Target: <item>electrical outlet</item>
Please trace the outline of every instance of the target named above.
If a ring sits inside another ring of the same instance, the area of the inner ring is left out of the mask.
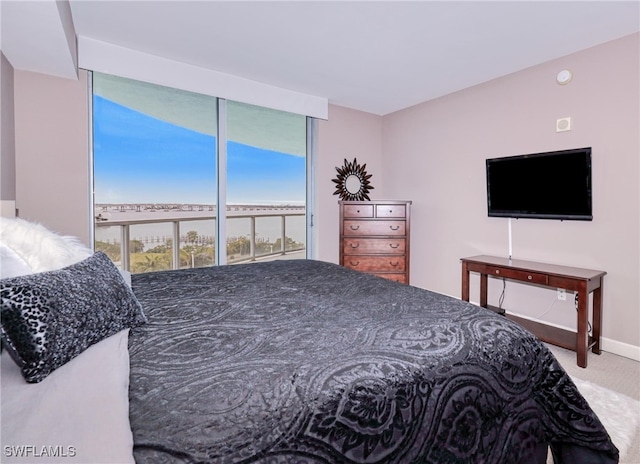
[[[564,289],[558,288],[557,291],[557,299],[559,300],[566,301],[566,290]]]

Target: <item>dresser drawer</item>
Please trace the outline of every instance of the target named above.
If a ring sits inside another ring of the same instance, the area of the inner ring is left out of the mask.
[[[345,238],[343,242],[343,251],[345,255],[362,254],[404,254],[406,249],[406,242],[405,238]]]
[[[343,209],[343,213],[344,217],[349,218],[370,218],[374,216],[374,205],[345,205]]]
[[[404,273],[372,273],[373,275],[397,282],[407,284],[406,278],[406,274]]]
[[[546,285],[548,282],[548,275],[522,270],[498,268],[488,265],[484,267],[486,273],[491,276],[517,280]]]
[[[376,217],[381,218],[406,218],[406,210],[405,205],[376,205]]]
[[[369,221],[345,220],[343,224],[343,234],[346,236],[369,236],[373,235],[378,236],[406,236],[406,227],[404,221]]]
[[[379,271],[402,272],[405,270],[405,256],[400,256],[345,256],[344,261],[344,266],[353,269],[365,272],[381,272]]]

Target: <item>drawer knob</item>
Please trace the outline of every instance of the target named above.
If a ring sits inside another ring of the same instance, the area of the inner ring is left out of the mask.
[[[350,229],[353,230],[358,230],[360,226],[358,225],[356,226],[350,225]]]
[[[399,225],[395,226],[389,225],[391,226],[389,226],[391,230],[395,230],[393,231],[399,230],[400,226]]]
[[[500,274],[500,271],[498,270],[494,271],[497,273],[495,274]]]
[[[391,244],[390,242],[389,246],[393,249],[395,249],[399,248],[399,244]]]
[[[353,262],[355,261],[350,260],[350,264],[353,266],[357,266],[359,265],[359,261]]]
[[[350,243],[350,247],[353,249],[355,249],[359,247],[359,243],[353,244],[355,243]]]
[[[532,280],[532,276],[530,275],[528,275],[528,280]]]

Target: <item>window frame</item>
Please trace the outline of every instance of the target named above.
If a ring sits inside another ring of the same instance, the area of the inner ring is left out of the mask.
[[[227,179],[227,98],[215,97],[217,101],[217,146],[216,161],[217,165],[216,194],[216,200],[217,212],[216,216],[215,259],[214,266],[227,265],[226,248],[227,196],[226,198]],[[316,135],[318,128],[317,118],[306,116],[306,156],[305,183],[306,187],[305,196],[305,259],[313,259],[315,255],[315,226],[314,222],[315,214],[315,155],[317,151]],[[89,200],[91,249],[95,250],[96,229],[95,220],[95,171],[94,142],[93,71],[89,70],[87,79],[89,122],[88,134],[89,166],[90,176],[89,180],[90,196]],[[129,271],[129,257],[123,257],[123,269]],[[122,237],[128,241],[130,237]]]

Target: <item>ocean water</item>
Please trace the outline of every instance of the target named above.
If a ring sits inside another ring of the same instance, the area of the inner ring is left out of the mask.
[[[215,207],[208,205],[180,205],[180,209],[161,205],[96,205],[95,212],[97,217],[95,234],[96,240],[119,244],[121,233],[120,223],[130,223],[130,240],[140,240],[146,250],[162,244],[173,237],[173,221],[179,221],[181,242],[185,242],[188,231],[195,231],[198,236],[198,243],[211,243],[215,242],[216,216]],[[286,217],[284,221],[286,236],[299,243],[306,243],[306,223],[305,208],[299,206],[249,205],[227,206],[226,217],[227,242],[242,237],[250,238],[252,217],[255,217],[256,242],[275,243],[282,235],[282,217]]]

